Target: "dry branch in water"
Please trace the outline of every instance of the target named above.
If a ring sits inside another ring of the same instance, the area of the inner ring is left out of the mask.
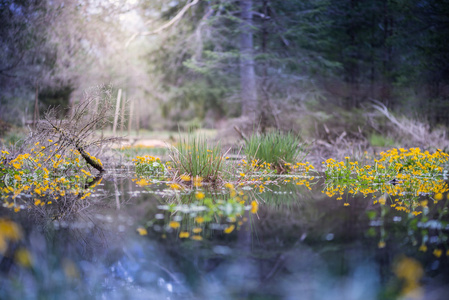
[[[116,138],[100,138],[95,135],[95,130],[103,128],[110,123],[113,109],[112,96],[112,91],[110,86],[100,86],[86,92],[83,99],[74,107],[71,115],[66,119],[58,119],[58,108],[51,108],[44,116],[44,120],[39,121],[35,130],[32,132],[31,139],[37,141],[50,139],[58,149],[52,155],[61,154],[69,149],[73,149],[78,151],[87,163],[96,169],[102,174],[105,170],[100,162],[90,155],[87,151],[89,147],[102,145],[115,139]]]

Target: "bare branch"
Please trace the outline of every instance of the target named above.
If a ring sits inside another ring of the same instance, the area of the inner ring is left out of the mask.
[[[126,49],[134,39],[138,36],[146,36],[150,35],[157,34],[168,28],[174,24],[179,20],[180,20],[185,13],[186,13],[189,8],[195,5],[200,1],[198,0],[193,0],[192,2],[188,2],[179,12],[179,13],[168,22],[160,27],[152,31],[146,32],[140,32],[136,33],[126,42],[125,47]]]

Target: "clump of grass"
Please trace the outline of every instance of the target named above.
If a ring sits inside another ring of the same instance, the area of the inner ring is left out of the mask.
[[[299,137],[291,133],[286,133],[273,132],[263,135],[253,135],[248,139],[244,148],[244,152],[249,161],[257,161],[260,163],[266,163],[279,174],[289,172],[292,166],[297,160],[299,156],[303,151]]]
[[[221,153],[221,148],[220,143],[209,146],[205,137],[199,137],[189,134],[186,138],[181,138],[178,147],[174,147],[170,149],[172,161],[167,169],[172,172],[175,177],[180,176],[189,177],[193,180],[196,178],[202,178],[203,183],[204,182],[216,183],[219,179],[219,177],[223,170],[223,161],[224,159]]]

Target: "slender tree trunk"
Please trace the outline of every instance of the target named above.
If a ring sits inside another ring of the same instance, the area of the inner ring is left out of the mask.
[[[256,122],[259,114],[258,109],[258,102],[256,84],[256,79],[254,61],[254,53],[252,25],[252,0],[241,0],[240,4],[241,8],[241,17],[242,21],[240,39],[240,77],[241,91],[242,111],[242,115],[247,116],[252,122]]]
[[[125,120],[126,102],[126,92],[123,92],[123,98],[121,104],[121,112],[120,119],[121,117],[120,124],[120,129],[122,135],[124,133],[125,125]]]
[[[119,116],[120,108],[120,103],[122,91],[122,89],[119,89],[118,92],[116,105],[116,109],[114,117],[113,130],[113,134],[115,137],[117,125]]]
[[[33,128],[35,128],[37,123],[39,119],[39,99],[38,101],[39,90],[38,86],[36,83],[35,90],[35,103],[34,107],[33,122]]]

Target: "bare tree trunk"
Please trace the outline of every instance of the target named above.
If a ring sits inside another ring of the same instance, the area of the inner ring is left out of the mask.
[[[39,105],[38,94],[39,94],[38,90],[38,86],[36,83],[35,90],[35,103],[34,107],[33,122],[33,128],[35,128],[36,124],[39,119]]]
[[[133,102],[131,99],[130,104],[129,116],[128,123],[128,136],[130,139],[131,134],[132,124],[134,109]]]
[[[122,91],[120,88],[118,91],[116,106],[116,109],[114,117],[113,130],[113,134],[115,137],[116,131],[116,129],[118,121],[120,109],[120,102]]]
[[[240,39],[240,75],[241,91],[242,111],[242,115],[249,117],[250,120],[254,122],[257,120],[259,114],[258,109],[258,102],[256,84],[256,79],[254,61],[254,53],[252,25],[252,0],[241,0],[240,7],[241,5],[241,17],[242,21]]]
[[[121,117],[120,124],[120,129],[122,135],[124,133],[125,121],[126,102],[126,92],[123,92],[123,98],[121,106],[121,112],[120,119]]]

